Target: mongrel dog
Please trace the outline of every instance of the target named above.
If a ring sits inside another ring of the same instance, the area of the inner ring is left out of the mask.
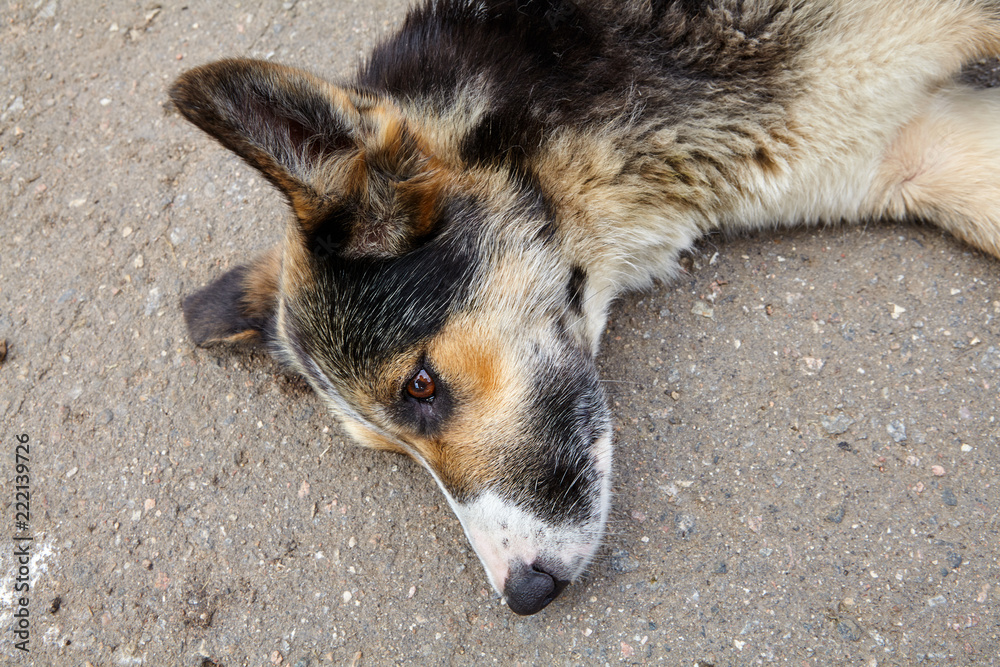
[[[585,570],[601,540],[608,512],[612,461],[612,420],[593,359],[614,297],[676,273],[678,254],[707,232],[805,223],[918,218],[934,222],[980,250],[1000,257],[1000,91],[965,88],[953,79],[965,62],[1000,53],[1000,3],[996,0],[436,0],[412,10],[397,34],[376,48],[350,84],[334,85],[297,69],[251,60],[227,60],[188,71],[170,92],[182,114],[256,168],[286,196],[293,212],[280,247],[227,273],[183,302],[188,327],[197,345],[261,337],[276,355],[305,377],[360,444],[407,454],[428,469],[454,509],[492,584],[517,614],[537,613]]]

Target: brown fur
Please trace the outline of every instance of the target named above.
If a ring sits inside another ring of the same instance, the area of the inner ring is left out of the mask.
[[[611,421],[594,360],[614,297],[676,273],[678,255],[705,232],[888,219],[928,219],[984,252],[1000,257],[1000,92],[962,87],[954,77],[970,59],[1000,55],[1000,3],[993,0],[728,0],[637,2],[602,0],[439,0],[414,9],[397,36],[377,48],[352,82],[338,87],[298,70],[259,61],[230,60],[195,69],[180,78],[171,93],[180,111],[257,169],[287,197],[292,213],[282,246],[247,266],[237,268],[185,300],[185,317],[198,344],[261,335],[283,360],[307,377],[354,438],[365,445],[408,454],[430,471],[460,518],[493,583],[517,613],[535,613],[585,570],[599,543],[610,503]],[[435,392],[410,394],[414,379],[431,378]]]

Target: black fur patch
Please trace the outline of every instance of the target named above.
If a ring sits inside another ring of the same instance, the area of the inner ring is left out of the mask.
[[[574,265],[571,271],[569,281],[567,285],[567,297],[570,308],[578,315],[583,315],[583,307],[587,278],[586,271],[578,265]]]
[[[323,218],[317,221],[304,231],[304,243],[311,253],[320,261],[330,260],[341,252],[351,230],[355,225],[356,212],[354,206],[345,202],[341,202],[332,206]]]
[[[615,2],[552,0],[440,0],[412,10],[399,34],[377,47],[357,78],[361,87],[403,98],[426,99],[447,108],[464,84],[482,83],[488,109],[461,143],[461,157],[470,165],[497,165],[518,172],[531,172],[532,162],[558,128],[595,126],[601,131],[624,118],[643,116],[657,121],[641,131],[651,131],[720,116],[717,110],[723,103],[730,111],[727,122],[738,123],[739,113],[760,114],[764,107],[774,102],[775,91],[797,89],[781,79],[790,76],[790,63],[803,41],[790,22],[792,0],[774,3],[766,13],[738,0],[655,0],[645,8],[617,7]],[[686,176],[682,165],[676,166],[678,178]]]
[[[595,467],[590,453],[595,440],[604,434],[609,421],[605,398],[596,379],[596,373],[588,359],[581,353],[580,359],[570,361],[563,367],[551,369],[536,381],[535,399],[530,409],[531,419],[528,423],[540,425],[540,430],[529,435],[529,440],[515,450],[522,471],[519,475],[504,477],[498,490],[502,496],[542,519],[555,524],[584,522],[593,519],[602,475]]]
[[[447,317],[465,302],[476,261],[471,245],[453,237],[439,237],[402,256],[387,259],[366,257],[351,258],[314,256],[314,286],[298,293],[295,300],[288,302],[289,329],[308,331],[310,336],[302,338],[305,351],[336,382],[352,383],[375,377],[383,364],[402,352],[428,339],[441,329]]]
[[[448,0],[413,9],[399,34],[377,48],[358,78],[362,86],[406,98],[429,97],[448,105],[461,84],[482,79],[491,91],[503,94],[494,96],[489,110],[462,145],[463,157],[471,164],[505,162],[516,166],[535,153],[556,119],[537,115],[540,108],[559,109],[577,108],[563,98],[568,89],[586,81],[579,71],[596,51],[597,34],[587,13],[568,0],[528,1],[496,0],[479,3]]]

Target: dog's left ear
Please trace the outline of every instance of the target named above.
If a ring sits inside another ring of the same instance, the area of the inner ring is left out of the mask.
[[[239,266],[227,272],[204,288],[186,297],[182,304],[185,320],[190,336],[197,345],[202,346],[220,342],[232,343],[251,340],[268,339],[272,336],[277,298],[280,264],[279,248],[275,248],[249,264]]]
[[[433,159],[424,152],[394,103],[371,93],[335,86],[304,71],[263,61],[236,59],[217,62],[187,71],[171,86],[170,97],[184,116],[253,166],[286,195],[294,213],[301,242],[312,255],[389,256],[404,253],[436,230],[445,179]]]
[[[310,219],[324,213],[324,193],[318,185],[318,171],[328,159],[355,146],[351,128],[357,124],[357,111],[345,92],[303,71],[267,62],[244,59],[231,59],[216,62],[187,71],[176,80],[170,90],[170,97],[177,109],[190,121],[257,169],[285,194],[298,219]]]

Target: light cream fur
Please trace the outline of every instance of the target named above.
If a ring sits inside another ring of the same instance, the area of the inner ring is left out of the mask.
[[[725,178],[676,151],[673,128],[654,134],[647,147],[665,164],[683,164],[693,172],[681,183],[665,170],[656,190],[650,189],[650,167],[630,178],[619,175],[627,157],[621,150],[621,132],[612,130],[600,135],[565,132],[552,141],[539,169],[545,186],[559,193],[577,255],[589,258],[592,291],[610,301],[619,291],[667,276],[675,269],[677,254],[712,229],[741,230],[796,224],[855,222],[881,217],[927,219],[986,252],[1000,257],[1000,91],[967,89],[952,82],[963,64],[975,58],[1000,54],[1000,8],[997,3],[936,0],[893,2],[873,0],[804,3],[820,17],[803,52],[795,56],[793,84],[802,90],[782,112],[783,121],[776,126],[750,119],[715,157],[729,168]],[[735,157],[752,152],[734,141],[755,143],[768,159],[763,161]],[[711,146],[716,128],[701,129],[702,146]],[[694,125],[684,128],[689,135],[700,130]]]

